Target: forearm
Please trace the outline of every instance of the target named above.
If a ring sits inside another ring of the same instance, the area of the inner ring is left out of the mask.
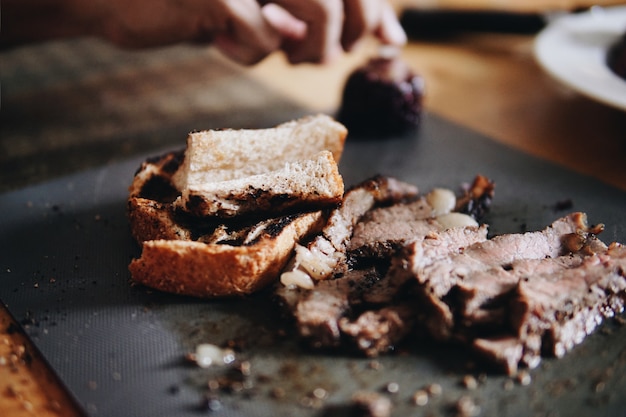
[[[22,44],[47,40],[90,35],[97,33],[97,10],[99,2],[93,1],[68,0],[1,0],[1,23],[0,42],[3,48],[14,46]]]

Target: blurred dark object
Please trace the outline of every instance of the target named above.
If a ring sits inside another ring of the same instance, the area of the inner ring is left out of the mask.
[[[620,77],[626,81],[626,33],[624,33],[620,39],[610,48],[607,57],[607,61],[608,65],[613,72]]]
[[[410,38],[442,37],[464,32],[489,32],[500,33],[535,34],[546,26],[546,19],[544,15],[535,13],[519,13],[492,11],[454,10],[425,10],[407,9],[400,16],[401,23]]]
[[[346,81],[343,92],[338,118],[347,127],[351,134],[366,138],[392,136],[417,130],[421,121],[424,81],[422,77],[411,69],[406,63],[396,56],[380,56],[371,59],[364,65],[352,72]]]

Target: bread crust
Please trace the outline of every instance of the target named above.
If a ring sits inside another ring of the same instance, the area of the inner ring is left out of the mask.
[[[130,197],[128,201],[128,216],[130,227],[132,237],[138,242],[161,239],[170,240],[191,240],[192,236],[191,230],[178,223],[175,219],[175,214],[170,204],[139,197]]]
[[[282,230],[276,234],[265,230],[249,245],[234,246],[227,244],[206,244],[202,242],[186,240],[150,240],[143,242],[141,257],[132,261],[129,266],[132,278],[136,282],[162,291],[205,298],[243,296],[259,290],[275,280],[290,258],[295,244],[307,235],[319,232],[325,222],[322,211],[318,211],[284,217]]]

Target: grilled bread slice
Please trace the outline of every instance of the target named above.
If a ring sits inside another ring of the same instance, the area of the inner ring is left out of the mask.
[[[307,213],[290,215],[263,221],[244,232],[237,230],[242,240],[230,241],[227,233],[220,239],[207,243],[196,240],[151,240],[143,242],[141,257],[132,261],[129,268],[134,281],[162,291],[207,298],[240,296],[252,293],[268,285],[277,278],[291,256],[295,244],[309,234],[318,232],[325,222],[321,210]]]
[[[347,132],[344,126],[325,115],[305,117],[267,129],[213,130],[191,133],[188,137],[184,161],[172,178],[173,184],[181,193],[174,203],[174,207],[198,217],[214,216],[223,218],[239,216],[260,211],[266,215],[293,211],[303,207],[325,206],[339,202],[344,192],[343,181],[337,169]]]

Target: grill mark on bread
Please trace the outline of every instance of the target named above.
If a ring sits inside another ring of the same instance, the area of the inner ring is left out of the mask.
[[[178,196],[180,194],[168,180],[159,176],[154,176],[147,180],[141,188],[140,193],[140,197],[161,202],[172,203]]]
[[[184,150],[173,152],[171,158],[168,159],[162,168],[164,173],[168,175],[173,175],[178,169],[182,163],[184,158]]]
[[[193,213],[197,211],[200,211],[206,204],[206,200],[203,198],[197,195],[189,195],[185,204],[185,208],[187,212]]]
[[[266,227],[265,231],[268,236],[275,237],[279,235],[287,225],[295,219],[299,217],[299,215],[292,215],[288,216],[285,216],[272,223]]]

